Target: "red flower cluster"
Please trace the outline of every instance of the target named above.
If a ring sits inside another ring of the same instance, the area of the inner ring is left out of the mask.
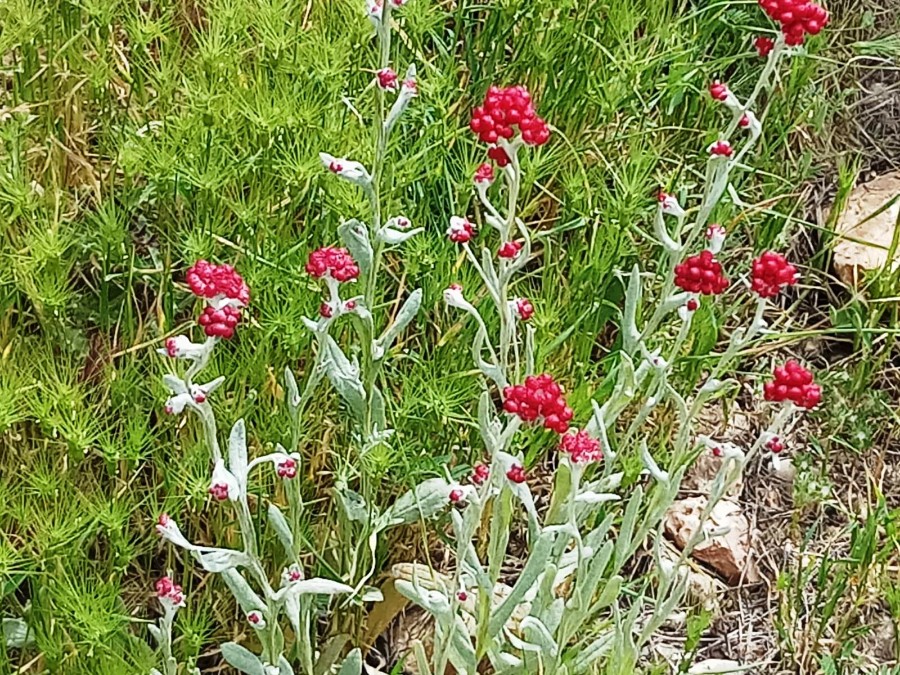
[[[487,465],[480,463],[473,468],[471,479],[475,485],[481,485],[488,480],[490,473],[490,469]]]
[[[229,498],[228,486],[222,483],[218,483],[210,486],[208,492],[216,501],[225,501]]]
[[[545,428],[563,435],[568,429],[574,412],[567,404],[560,387],[549,374],[526,377],[524,384],[506,387],[503,391],[503,406],[506,413],[518,415],[524,422],[532,422],[540,420]]]
[[[518,464],[513,464],[506,473],[507,478],[512,482],[518,484],[524,483],[527,477],[524,468]]]
[[[774,40],[765,36],[759,36],[754,39],[754,47],[761,58],[766,58],[774,47]]]
[[[455,216],[450,219],[450,226],[447,231],[447,235],[452,242],[461,244],[466,243],[474,237],[475,231],[475,226],[465,218]]]
[[[703,250],[700,254],[686,258],[683,262],[675,267],[675,284],[683,290],[693,293],[700,293],[704,295],[716,295],[725,291],[730,283],[724,275],[721,264],[715,258],[711,251]]]
[[[572,462],[576,464],[585,464],[595,462],[602,461],[603,455],[599,441],[593,437],[584,430],[579,430],[574,433],[569,433],[562,436],[559,447],[559,450],[568,454]]]
[[[776,296],[784,286],[795,285],[798,275],[797,269],[780,254],[768,250],[752,262],[751,281],[751,289],[764,299]]]
[[[297,473],[297,461],[289,457],[277,464],[276,468],[276,472],[279,477],[285,479],[292,479],[296,477]]]
[[[340,282],[345,282],[357,279],[360,272],[359,268],[346,248],[328,247],[323,247],[312,252],[305,267],[306,271],[315,278],[322,278],[328,276]]]
[[[528,321],[533,317],[535,309],[532,303],[527,298],[517,298],[514,302],[514,306],[515,312],[519,319],[523,321]]]
[[[723,103],[728,97],[729,90],[726,84],[719,81],[720,80],[714,80],[709,86],[709,92],[712,98]]]
[[[206,335],[210,337],[217,337],[226,339],[230,339],[234,335],[235,329],[240,320],[241,314],[240,308],[230,305],[225,305],[220,308],[212,306],[207,306],[198,318],[198,322],[203,328]]]
[[[491,164],[486,162],[479,165],[476,170],[474,177],[474,182],[490,185],[494,180],[494,170]]]
[[[470,129],[479,136],[481,141],[495,145],[501,138],[509,140],[515,136],[517,126],[524,142],[529,145],[537,146],[545,144],[548,140],[550,133],[546,122],[536,114],[530,94],[524,86],[516,86],[504,88],[490,86],[481,107],[475,107],[470,124]],[[503,149],[499,148],[500,152],[489,152],[489,156],[504,167],[510,160]]]
[[[179,585],[174,583],[170,577],[166,576],[161,578],[156,582],[155,587],[158,599],[162,600],[166,600],[170,602],[174,605],[182,605],[184,602],[183,588]]]
[[[398,81],[397,73],[392,68],[384,68],[376,72],[377,79],[379,88],[383,90],[393,91],[397,89]]]
[[[708,151],[711,155],[721,157],[731,157],[733,154],[733,149],[729,142],[724,140],[718,140],[708,147]]]
[[[828,22],[828,13],[823,7],[809,0],[759,0],[759,5],[770,18],[781,24],[781,30],[785,37],[785,43],[790,46],[795,46],[803,44],[806,34],[817,35]]]
[[[199,297],[210,299],[221,297],[236,301],[245,307],[250,301],[250,292],[249,287],[239,273],[230,264],[214,265],[205,260],[199,260],[187,271],[186,280],[193,293]]]
[[[775,436],[770,439],[766,444],[766,448],[770,450],[773,453],[778,454],[784,450],[784,445],[779,437]]]
[[[773,371],[773,380],[764,384],[764,396],[767,401],[779,402],[790,401],[801,407],[809,409],[813,408],[821,401],[822,395],[821,387],[813,382],[813,375],[796,361],[790,359],[782,366],[776,366]]]
[[[498,251],[498,257],[508,259],[515,258],[521,250],[523,246],[522,242],[514,241],[508,241],[501,245]]]

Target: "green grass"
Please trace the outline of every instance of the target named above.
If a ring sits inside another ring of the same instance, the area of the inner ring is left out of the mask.
[[[303,371],[311,344],[299,318],[314,313],[320,294],[301,269],[310,248],[334,241],[341,217],[367,213],[360,193],[325,176],[316,158],[320,149],[368,161],[373,43],[370,27],[356,0],[3,0],[0,14],[0,282],[0,606],[4,615],[29,615],[37,650],[8,656],[11,669],[33,661],[27,672],[113,674],[148,672],[153,658],[140,625],[150,610],[150,579],[182,562],[152,535],[152,518],[163,508],[180,515],[194,533],[224,532],[228,523],[203,513],[208,457],[195,428],[163,416],[160,376],[170,366],[153,352],[164,336],[186,329],[193,313],[188,296],[174,285],[200,256],[237,265],[253,288],[252,320],[232,343],[217,350],[209,371],[228,377],[217,411],[224,425],[244,415],[255,446],[287,441],[290,427],[278,397],[283,366]],[[747,36],[772,29],[753,3],[652,2],[647,0],[461,0],[455,3],[414,0],[404,11],[395,57],[419,63],[421,94],[402,122],[392,150],[388,212],[405,214],[427,231],[390,259],[391,292],[380,300],[394,304],[396,287],[425,289],[424,309],[403,340],[389,370],[396,441],[368,460],[388,494],[448,463],[478,457],[472,418],[479,384],[470,375],[469,330],[441,306],[440,293],[452,281],[478,285],[443,234],[449,214],[475,213],[469,175],[484,153],[467,131],[468,111],[491,82],[528,84],[555,132],[551,142],[528,159],[525,216],[539,227],[544,262],[517,289],[536,301],[541,363],[568,383],[580,418],[602,392],[622,289],[615,272],[653,255],[649,214],[659,185],[698,192],[704,149],[721,117],[702,90],[714,75],[743,95],[761,67]],[[799,187],[830,163],[807,138],[823,134],[848,92],[826,84],[838,69],[842,25],[857,39],[874,36],[847,7],[833,32],[811,44],[809,57],[792,59],[766,116],[766,137],[739,186],[748,211],[722,206],[715,217],[736,227],[744,251],[783,244],[805,226]],[[179,619],[179,655],[203,655],[236,617],[229,606],[214,603],[222,588],[187,570],[182,576],[195,599]],[[306,477],[309,494],[328,488],[330,457],[349,442],[337,399],[326,387],[312,406],[303,451],[323,472]],[[863,320],[848,325],[876,330],[882,318],[863,308]],[[713,346],[708,335],[695,335],[693,356],[704,356]],[[858,392],[876,373],[857,372]]]

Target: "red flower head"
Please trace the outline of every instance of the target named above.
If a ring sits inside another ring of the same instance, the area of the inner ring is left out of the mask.
[[[770,450],[773,453],[778,454],[784,450],[784,446],[780,438],[774,435],[766,444],[766,448]]]
[[[489,163],[486,162],[479,165],[476,170],[474,177],[475,184],[490,185],[495,179],[493,166]]]
[[[498,250],[498,257],[508,259],[516,258],[523,246],[522,242],[514,241],[508,241],[501,245],[501,246]]]
[[[714,80],[709,86],[709,93],[713,99],[722,102],[727,101],[729,90],[726,84],[719,81],[720,80]]]
[[[460,244],[469,242],[474,237],[475,231],[475,226],[467,219],[462,217],[454,216],[450,218],[450,225],[447,231],[447,235],[452,242]]]
[[[449,494],[449,501],[453,504],[460,504],[464,498],[464,494],[462,490],[458,489],[452,489]]]
[[[392,91],[396,91],[398,84],[398,77],[396,72],[390,68],[383,68],[385,69],[378,70],[376,74],[379,88],[383,90]]]
[[[240,308],[229,305],[225,305],[218,309],[212,306],[207,306],[198,318],[199,325],[203,327],[205,334],[210,337],[217,337],[227,339],[232,338],[241,316]]]
[[[503,406],[506,413],[514,414],[526,422],[541,421],[545,428],[563,435],[568,429],[574,412],[567,404],[560,387],[550,375],[543,374],[538,376],[528,376],[522,385],[508,386],[503,390]]]
[[[481,485],[488,480],[490,473],[489,467],[486,464],[480,463],[473,468],[471,479],[475,485]]]
[[[730,283],[724,275],[721,264],[715,258],[712,252],[704,249],[700,254],[686,258],[683,262],[675,267],[675,284],[683,290],[693,293],[699,293],[705,295],[717,295],[725,291]]]
[[[766,58],[774,47],[774,40],[765,36],[759,36],[754,39],[754,47],[761,58]]]
[[[794,360],[789,360],[782,366],[776,366],[773,371],[773,380],[764,384],[764,396],[767,401],[778,402],[791,401],[800,407],[810,409],[815,407],[821,401],[822,395],[821,387],[813,382],[813,374]]]
[[[819,5],[809,0],[759,0],[759,4],[769,17],[780,24],[787,45],[792,46],[803,44],[806,35],[816,35],[827,25],[829,18],[827,11]],[[757,50],[761,52],[760,48],[757,44]]]
[[[307,273],[316,278],[330,277],[339,282],[345,282],[357,279],[360,273],[359,268],[346,248],[324,247],[311,252],[305,268]]]
[[[545,144],[548,140],[550,133],[546,122],[536,114],[529,92],[522,85],[504,88],[490,86],[482,105],[474,109],[470,125],[471,130],[478,135],[481,141],[494,145],[502,138],[508,140],[514,138],[517,127],[525,144],[537,146]]]
[[[796,284],[798,274],[797,269],[781,255],[775,252],[767,251],[753,261],[751,275],[751,289],[763,298],[770,298],[776,296],[783,287]]]
[[[174,582],[170,577],[166,576],[161,578],[156,582],[155,587],[157,597],[161,602],[177,607],[183,606],[185,600],[182,587]]]
[[[239,273],[230,264],[214,265],[205,260],[199,260],[186,272],[186,280],[192,292],[199,297],[211,300],[216,299],[228,299],[244,306],[248,305],[250,301],[250,292],[249,287]]]
[[[296,477],[297,473],[297,463],[295,459],[288,457],[277,463],[276,468],[276,472],[279,477],[285,479],[292,479]]]
[[[502,147],[496,146],[488,149],[488,154],[489,158],[495,161],[499,167],[503,168],[510,163],[510,159],[505,150]]]
[[[530,300],[523,298],[518,298],[513,301],[513,308],[515,313],[519,320],[526,321],[530,320],[534,314],[534,307]]]
[[[585,464],[595,462],[599,462],[603,457],[600,442],[589,434],[584,429],[562,435],[559,447],[560,451],[568,454],[572,462],[576,464]]]
[[[750,117],[746,114],[743,114],[740,119],[738,123],[740,127],[745,128],[749,127],[751,123]]]
[[[733,154],[733,149],[729,142],[725,140],[718,140],[709,146],[708,151],[710,155],[720,157],[731,157]]]
[[[521,465],[515,464],[510,467],[506,474],[507,478],[512,482],[517,484],[521,484],[525,482],[527,477],[524,469]]]

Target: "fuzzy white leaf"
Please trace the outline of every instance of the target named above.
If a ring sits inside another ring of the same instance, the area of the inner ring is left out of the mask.
[[[253,590],[241,574],[236,570],[232,568],[226,570],[222,573],[222,577],[232,594],[245,614],[255,610],[262,611],[266,608],[262,600]]]
[[[352,587],[345,584],[327,579],[315,577],[310,579],[301,580],[292,584],[291,591],[299,595],[307,594],[328,595],[334,595],[348,593],[353,593],[354,589]]]
[[[226,662],[230,665],[246,675],[267,675],[263,664],[257,656],[245,648],[233,642],[226,642],[221,645],[221,653]]]
[[[444,510],[449,502],[449,495],[452,487],[444,478],[433,478],[425,481],[397,499],[387,513],[389,517],[388,521],[391,525],[406,524],[429,519]]]
[[[289,559],[296,560],[296,554],[294,550],[294,540],[292,532],[282,512],[274,503],[270,503],[268,509],[269,522],[275,531],[277,537]]]
[[[215,573],[220,573],[238,566],[246,566],[250,561],[248,557],[243,552],[225,549],[214,549],[209,551],[195,551],[195,556],[202,567],[207,571]]]
[[[229,456],[229,469],[238,479],[242,487],[247,485],[247,471],[248,459],[246,433],[246,427],[243,419],[239,419],[232,428],[229,438],[228,450]]]

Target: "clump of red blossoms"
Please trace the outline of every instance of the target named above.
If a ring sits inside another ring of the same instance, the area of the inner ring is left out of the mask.
[[[183,606],[184,602],[184,596],[182,587],[174,582],[170,577],[166,576],[159,579],[155,585],[157,596],[160,601],[167,601],[173,605],[178,606]]]
[[[546,122],[537,115],[529,93],[524,86],[501,87],[491,86],[486,94],[483,104],[473,110],[470,129],[479,136],[480,141],[494,145],[501,139],[511,140],[518,130],[523,141],[528,145],[537,146],[543,145],[549,140],[550,132]],[[501,147],[499,152],[489,152],[489,156],[501,166],[505,166],[509,161],[507,154]]]
[[[759,5],[770,18],[781,24],[781,30],[785,37],[785,43],[790,46],[802,45],[806,35],[817,35],[825,26],[829,19],[827,11],[819,5],[808,0],[759,0]]]
[[[683,262],[675,266],[675,283],[679,288],[692,293],[699,293],[705,295],[716,295],[725,291],[730,283],[724,275],[721,264],[715,258],[712,252],[704,249],[700,254],[686,258]]]
[[[776,296],[783,287],[793,285],[797,282],[798,270],[781,255],[772,251],[768,251],[753,260],[751,271],[751,289],[763,298],[770,298]]]
[[[522,249],[523,245],[521,242],[515,241],[509,241],[502,244],[498,250],[498,257],[506,259],[511,259],[516,257]]]
[[[449,501],[454,504],[459,504],[463,501],[464,495],[463,491],[459,489],[452,489],[449,494]]]
[[[536,376],[528,376],[523,384],[505,387],[503,391],[503,406],[506,413],[514,414],[526,422],[541,421],[545,428],[563,435],[569,428],[569,422],[573,416],[573,412],[563,397],[561,388],[549,374],[543,374]]]
[[[766,58],[774,47],[774,40],[765,36],[759,36],[754,39],[754,47],[761,58]]]
[[[535,309],[531,301],[525,298],[517,298],[514,302],[515,313],[520,320],[527,321],[533,317]]]
[[[479,165],[476,170],[474,177],[474,182],[477,184],[481,184],[490,185],[495,179],[493,166],[489,163],[486,162]]]
[[[573,433],[568,433],[562,436],[559,447],[560,451],[568,454],[571,461],[575,464],[585,464],[602,461],[603,455],[599,440],[593,437],[584,430],[579,430]]]
[[[324,247],[310,253],[308,261],[305,267],[306,271],[315,278],[322,278],[327,276],[341,282],[351,281],[358,278],[360,272],[359,268],[346,248]]]
[[[733,154],[733,149],[730,143],[724,140],[718,140],[708,147],[708,151],[711,155],[721,157],[731,157]]]
[[[390,68],[384,68],[376,72],[378,85],[382,90],[395,91],[398,85],[398,77],[396,72]]]
[[[450,219],[450,225],[447,231],[447,235],[452,242],[461,244],[466,243],[474,237],[475,229],[474,225],[465,218],[455,216]]]
[[[239,322],[241,314],[240,308],[230,305],[225,305],[219,308],[212,306],[207,306],[198,318],[198,323],[203,327],[204,331],[207,336],[228,339],[234,336],[235,329]]]
[[[776,436],[771,438],[766,444],[766,448],[772,452],[772,453],[777,454],[784,450],[784,446],[780,438]]]
[[[506,474],[507,478],[512,482],[518,484],[524,483],[527,477],[524,468],[518,464],[513,464],[508,470]]]
[[[789,360],[782,366],[776,366],[773,371],[773,380],[764,384],[764,396],[766,401],[779,402],[790,401],[801,407],[808,409],[814,408],[822,399],[822,391],[820,386],[814,383],[812,373],[793,360]]]
[[[727,85],[715,79],[709,86],[709,93],[713,99],[722,102],[727,100],[729,91]]]
[[[187,271],[186,280],[192,292],[199,297],[205,298],[210,300],[220,298],[233,300],[244,306],[248,305],[250,301],[250,289],[240,274],[230,264],[214,265],[205,260],[199,260]]]
[[[222,483],[218,483],[210,486],[208,492],[216,501],[226,501],[229,497],[228,486]]]
[[[276,472],[279,477],[285,479],[292,479],[296,477],[297,473],[297,461],[289,457],[277,464],[276,468]]]
[[[481,485],[488,480],[490,473],[490,469],[486,464],[480,463],[473,468],[471,479],[475,485]]]

